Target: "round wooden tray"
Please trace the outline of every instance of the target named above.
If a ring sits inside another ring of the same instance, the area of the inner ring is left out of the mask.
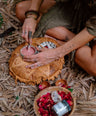
[[[56,90],[59,91],[64,91],[66,93],[71,92],[67,89],[62,87],[56,86],[51,86],[53,87],[49,87],[39,92],[39,94],[35,97],[34,104],[34,111],[36,115],[37,116],[41,116],[38,111],[39,106],[38,108],[37,103],[37,99],[38,99],[43,95],[48,93],[48,92],[52,93],[51,92]],[[73,105],[72,110],[69,115],[70,116],[72,115],[75,109],[76,103],[75,99],[72,94],[71,94],[73,101]]]
[[[54,80],[54,78],[58,76],[58,75],[61,71],[62,67],[64,63],[64,57],[61,58],[50,63],[46,65],[41,66],[37,68],[33,69],[26,68],[26,66],[32,64],[32,62],[25,62],[22,58],[20,54],[20,50],[23,49],[21,48],[27,45],[27,43],[24,43],[22,44],[15,49],[12,54],[9,62],[10,75],[12,75],[16,80],[16,81],[18,80],[22,82],[26,82],[24,83],[35,85],[33,84],[38,84],[43,81],[46,80]],[[38,46],[43,44],[41,43],[48,42],[50,43],[48,44],[53,43],[57,47],[60,45],[54,40],[49,38],[45,38],[46,37],[42,38],[35,38],[32,40],[32,44],[34,47],[38,47]]]

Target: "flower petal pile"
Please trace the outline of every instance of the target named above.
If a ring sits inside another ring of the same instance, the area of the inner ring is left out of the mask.
[[[52,109],[53,105],[57,104],[52,100],[51,95],[51,93],[47,92],[49,93],[47,93],[43,95],[38,99],[37,100],[37,104],[39,108],[38,109],[39,112],[41,116],[55,116],[55,114],[53,110]],[[73,104],[73,100],[71,96],[71,92],[67,93],[63,91],[57,91],[60,96],[61,96],[62,100],[66,100],[67,102],[70,106],[72,109]]]

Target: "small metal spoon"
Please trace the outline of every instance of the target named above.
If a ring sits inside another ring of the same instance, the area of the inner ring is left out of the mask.
[[[32,31],[29,31],[28,34],[28,47],[27,45],[28,51],[29,49],[31,45],[30,46],[32,35]]]

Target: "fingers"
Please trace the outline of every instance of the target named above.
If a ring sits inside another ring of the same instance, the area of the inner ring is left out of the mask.
[[[49,49],[45,47],[41,48],[36,47],[37,51],[38,51],[42,52],[47,50]]]
[[[24,28],[22,31],[22,37],[26,40],[24,41],[28,42],[28,29]]]
[[[32,43],[32,35],[35,31],[37,23],[36,20],[33,19],[33,18],[27,18],[24,20],[24,23],[22,27],[22,36],[26,40],[26,42],[29,42],[31,44]],[[31,36],[30,37],[31,37],[30,40],[28,40],[28,33],[30,33]],[[30,32],[31,32],[31,33]]]
[[[37,60],[35,59],[27,58],[29,59],[24,58],[23,60],[27,62],[37,62]]]
[[[43,65],[39,62],[38,61],[38,57],[34,56],[25,56],[23,60],[29,62],[34,62],[34,64],[28,65],[27,64],[26,68],[30,68],[33,69],[41,66]]]
[[[27,28],[25,31],[25,28],[22,32],[22,36],[26,41],[27,42],[30,44],[32,43],[32,31],[29,31]]]
[[[43,65],[39,62],[29,65],[27,65],[26,68],[31,68],[32,69],[37,68]]]
[[[28,56],[24,56],[23,59],[33,59],[38,58],[36,56],[38,55],[30,55]]]
[[[31,56],[24,56],[23,59],[24,61],[29,62],[37,62],[38,60],[38,56],[37,55],[33,55]]]

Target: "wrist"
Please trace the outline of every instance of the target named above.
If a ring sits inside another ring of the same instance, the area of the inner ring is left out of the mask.
[[[35,20],[37,20],[37,16],[33,15],[29,15],[25,18],[27,19],[31,18]]]
[[[58,59],[65,56],[64,55],[64,54],[61,48],[61,46],[57,48],[56,47],[56,51],[57,57]],[[62,51],[62,52],[61,53],[61,51]]]
[[[28,18],[27,19],[26,17],[25,22],[32,24],[33,24],[33,23],[37,25],[37,20],[36,20],[32,17]]]
[[[30,18],[31,17],[36,20],[38,19],[39,15],[39,13],[37,11],[33,10],[29,10],[25,12],[25,18]]]

